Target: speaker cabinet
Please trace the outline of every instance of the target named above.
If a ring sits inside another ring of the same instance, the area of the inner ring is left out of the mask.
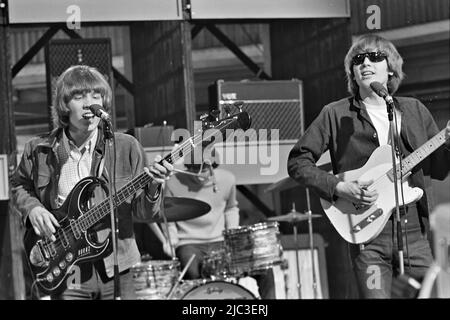
[[[306,234],[300,234],[296,245],[293,235],[282,235],[280,238],[283,249],[283,258],[285,263],[283,267],[274,270],[275,283],[277,284],[276,290],[277,299],[329,299],[325,254],[325,245],[321,236],[317,234],[313,234],[313,248],[314,260],[312,258],[311,251],[309,245],[309,236]],[[312,261],[314,262],[314,267],[315,273],[313,274]],[[300,294],[298,288],[298,287],[300,287]]]
[[[238,102],[242,102],[243,110],[248,112],[252,119],[251,129],[255,130],[256,137],[260,140],[264,140],[266,137],[260,133],[267,129],[267,140],[280,140],[297,141],[304,130],[302,81],[293,79],[295,80],[253,81],[231,81],[217,80],[214,86],[210,86],[209,90],[210,101],[210,105],[214,106],[219,109],[222,117],[226,116],[227,110],[233,111],[234,105]],[[278,129],[278,138],[272,135],[271,129]]]
[[[46,73],[48,106],[52,106],[56,79],[68,68],[74,65],[86,65],[97,68],[105,77],[108,81],[112,90],[112,105],[110,111],[114,127],[115,127],[115,114],[114,91],[112,67],[112,61],[111,42],[109,38],[93,38],[89,39],[59,39],[51,40],[45,47]],[[49,115],[50,119],[49,124],[51,130],[52,128],[51,112],[49,107]]]

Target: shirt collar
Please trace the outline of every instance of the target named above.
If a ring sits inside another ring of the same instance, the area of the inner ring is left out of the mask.
[[[98,134],[98,128],[96,128],[92,137],[79,147],[78,147],[74,144],[72,140],[70,140],[66,134],[65,130],[63,130],[62,141],[64,147],[68,153],[69,155],[72,150],[82,150],[84,147],[88,153],[92,153],[94,149],[97,140]]]

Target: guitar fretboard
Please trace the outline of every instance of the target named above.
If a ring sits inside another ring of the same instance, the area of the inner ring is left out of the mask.
[[[410,171],[418,164],[426,158],[443,144],[446,142],[445,135],[445,129],[444,129],[421,146],[407,157],[402,160],[402,166],[401,171],[399,171],[400,167],[397,165],[398,178],[400,179],[400,175],[404,175]],[[393,176],[393,172],[392,169],[388,173],[391,178]]]
[[[120,189],[113,198],[114,202],[114,209],[134,195],[141,189],[151,182],[152,178],[144,171]],[[214,135],[214,131],[208,135],[197,134],[183,142],[178,148],[167,155],[159,162],[161,165],[164,160],[172,164],[183,158],[191,153],[193,149],[203,142],[204,140],[209,141]],[[76,227],[81,228],[81,230],[85,231],[94,225],[107,215],[110,213],[109,198],[106,198],[96,206],[85,213],[76,221]],[[228,119],[224,119],[214,128],[222,132],[226,128],[238,121],[240,116],[236,115]]]

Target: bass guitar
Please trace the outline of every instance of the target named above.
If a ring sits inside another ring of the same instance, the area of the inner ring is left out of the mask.
[[[101,242],[96,241],[96,232],[94,228],[102,219],[110,214],[109,196],[90,209],[88,203],[92,196],[94,190],[103,184],[97,177],[86,177],[76,184],[61,207],[53,213],[58,220],[60,227],[56,228],[55,236],[56,240],[52,242],[48,239],[36,235],[33,228],[27,228],[24,237],[24,246],[31,271],[35,281],[42,291],[48,294],[57,292],[65,288],[66,280],[78,263],[97,260],[106,256],[111,252],[110,237]],[[164,157],[160,164],[165,160],[172,164],[191,153],[194,148],[211,139],[218,130],[222,135],[226,129],[249,129],[251,122],[250,116],[240,108],[240,112],[222,119],[216,118],[211,114],[202,118],[202,125],[201,132],[191,137],[172,152]],[[113,195],[114,209],[120,205],[153,180],[146,172],[142,172]]]

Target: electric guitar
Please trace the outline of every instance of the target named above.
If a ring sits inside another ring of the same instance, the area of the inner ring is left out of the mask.
[[[367,181],[373,179],[374,183],[367,188],[378,191],[378,197],[375,203],[369,207],[361,207],[350,201],[339,197],[335,202],[331,203],[323,199],[320,199],[321,204],[327,216],[338,233],[348,242],[358,244],[365,243],[375,238],[381,232],[396,206],[394,187],[394,178],[392,164],[391,145],[383,145],[374,150],[369,159],[363,167],[335,175],[342,181]],[[401,168],[398,162],[396,167],[398,190],[403,186],[404,198],[405,205],[418,201],[423,195],[423,190],[419,188],[413,188],[409,186],[407,180],[413,168],[438,148],[445,142],[445,129],[444,129],[403,160]],[[399,197],[400,203],[403,199]]]
[[[111,251],[111,235],[102,242],[97,242],[96,231],[91,229],[110,213],[109,200],[108,196],[92,208],[89,208],[88,201],[92,198],[93,192],[97,187],[105,185],[97,177],[86,177],[76,184],[61,207],[53,213],[60,224],[55,233],[56,241],[52,242],[47,238],[37,236],[32,228],[27,229],[24,236],[24,246],[32,274],[39,287],[47,294],[58,292],[66,287],[66,280],[73,271],[77,263],[96,260],[107,256]],[[240,109],[238,113],[219,120],[213,113],[202,117],[202,128],[198,129],[205,134],[199,133],[180,144],[180,146],[169,154],[165,156],[161,163],[165,160],[172,164],[191,153],[194,148],[213,137],[217,129],[222,135],[226,129],[239,128],[245,130],[250,127],[251,120],[248,114]],[[119,190],[113,197],[114,208],[120,205],[153,180],[146,172],[142,172]]]

